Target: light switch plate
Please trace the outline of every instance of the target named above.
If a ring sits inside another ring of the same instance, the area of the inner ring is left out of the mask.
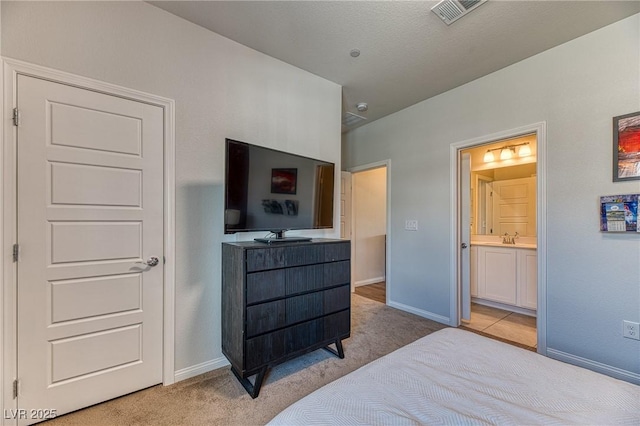
[[[405,230],[413,231],[417,231],[418,229],[418,221],[416,220],[406,220],[405,223]]]

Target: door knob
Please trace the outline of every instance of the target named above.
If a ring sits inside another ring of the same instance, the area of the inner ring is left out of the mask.
[[[143,264],[151,267],[156,266],[159,262],[159,258],[154,256],[152,256],[145,262],[136,262],[136,264]]]
[[[468,247],[466,243],[461,243],[461,247],[462,249],[466,249]]]

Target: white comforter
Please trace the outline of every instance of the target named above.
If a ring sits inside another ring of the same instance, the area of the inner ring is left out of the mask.
[[[289,407],[271,421],[270,425],[306,425],[363,424],[373,425],[402,424],[519,424],[591,424],[596,425],[623,424],[640,425],[640,386],[635,385],[561,362],[468,332],[449,328],[429,335],[365,366],[323,387]]]

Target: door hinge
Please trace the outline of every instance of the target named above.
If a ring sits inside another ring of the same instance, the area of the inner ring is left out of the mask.
[[[14,108],[13,111],[13,122],[14,126],[18,126],[19,124],[19,112],[18,108]]]
[[[13,257],[13,262],[18,262],[19,258],[19,244],[14,244],[13,247],[12,255]]]
[[[16,378],[13,382],[13,399],[16,399],[18,396],[18,383],[19,383],[17,379]]]

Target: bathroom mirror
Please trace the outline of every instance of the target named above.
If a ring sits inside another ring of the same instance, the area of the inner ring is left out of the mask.
[[[523,165],[475,171],[471,172],[471,190],[472,204],[471,221],[472,233],[478,235],[496,235],[500,236],[506,233],[513,235],[517,232],[519,236],[536,237],[536,164],[532,163]]]

